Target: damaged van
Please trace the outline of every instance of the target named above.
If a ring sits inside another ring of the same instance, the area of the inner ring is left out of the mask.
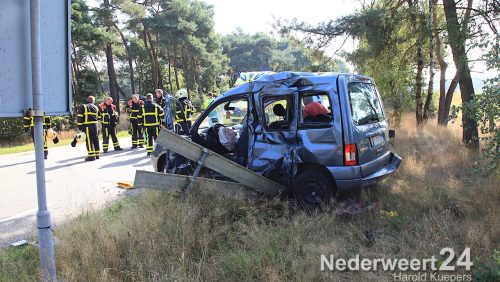
[[[390,151],[388,139],[388,123],[380,96],[373,79],[362,75],[333,73],[317,73],[281,72],[276,74],[266,75],[255,81],[240,85],[217,97],[195,122],[186,138],[284,186],[289,187],[288,191],[299,201],[311,206],[327,201],[338,192],[358,191],[363,188],[373,186],[381,179],[396,171],[401,161],[400,157]],[[191,174],[194,165],[192,162],[168,150],[157,144],[151,156],[154,171],[178,174]],[[202,177],[213,178],[221,178],[225,177],[207,169]]]

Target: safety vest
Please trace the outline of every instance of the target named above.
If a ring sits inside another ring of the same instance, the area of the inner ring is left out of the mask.
[[[159,126],[160,124],[161,119],[164,115],[164,112],[162,108],[158,105],[157,104],[150,101],[146,101],[142,107],[142,109],[143,125],[147,127],[152,126]]]
[[[213,101],[215,99],[211,98],[209,98],[205,100],[203,105],[203,109],[206,110]]]
[[[96,106],[90,103],[86,104],[84,104],[81,106],[77,115],[77,125],[84,125],[97,124],[98,120],[101,118],[99,110]]]

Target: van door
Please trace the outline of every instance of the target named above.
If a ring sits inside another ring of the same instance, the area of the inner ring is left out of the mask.
[[[355,144],[357,149],[358,161],[361,168],[361,176],[365,177],[385,166],[389,160],[388,126],[382,102],[378,91],[372,80],[367,78],[354,76],[349,79],[344,80],[343,87],[346,94],[346,101],[348,105],[346,108],[348,126],[345,134],[346,144]]]
[[[297,135],[300,148],[298,151],[302,162],[306,163],[319,164],[326,167],[339,166],[343,166],[343,151],[342,130],[339,106],[339,101],[336,89],[330,85],[327,87],[317,87],[310,90],[306,89],[299,89],[298,117],[298,126]],[[320,105],[313,105],[311,107],[310,103],[315,103]]]
[[[255,109],[259,120],[254,125],[254,133],[253,144],[249,149],[250,160],[248,168],[280,183],[287,185],[294,170],[295,153],[297,118],[295,107],[297,100],[297,93],[295,88],[281,87],[263,90],[254,95]]]

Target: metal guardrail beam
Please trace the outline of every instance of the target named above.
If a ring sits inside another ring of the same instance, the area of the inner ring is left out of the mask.
[[[190,182],[191,176],[180,175],[164,173],[160,173],[144,171],[137,171],[135,177],[134,184],[134,188],[142,188],[175,192],[182,192],[183,189],[188,183],[191,184],[190,191],[196,192],[220,194],[228,196],[236,199],[245,200],[258,198],[259,194],[243,185],[239,183],[210,179],[199,177],[194,182]]]
[[[246,186],[264,194],[269,197],[277,197],[284,190],[283,186],[232,161],[208,149],[208,155],[204,163],[204,166]],[[164,147],[197,163],[205,148],[171,131],[162,128],[156,141]]]

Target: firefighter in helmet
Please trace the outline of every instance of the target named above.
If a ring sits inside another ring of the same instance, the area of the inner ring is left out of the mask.
[[[181,126],[182,132],[183,134],[187,134],[191,128],[192,122],[192,116],[194,112],[194,108],[191,102],[188,97],[187,89],[179,89],[176,93],[176,98],[180,101],[181,107],[176,109],[176,114],[175,118],[177,123]]]
[[[103,152],[107,154],[109,146],[109,141],[110,135],[112,140],[114,149],[116,151],[121,151],[121,150],[116,133],[116,126],[119,120],[119,115],[114,104],[112,104],[113,100],[111,97],[107,97],[103,103],[99,104],[99,106],[101,113],[101,119],[103,142]]]
[[[82,104],[79,108],[77,114],[77,123],[79,130],[85,133],[86,141],[85,139],[88,155],[85,159],[85,161],[93,161],[99,158],[99,152],[100,152],[98,135],[97,124],[101,117],[99,109],[95,104],[95,96],[88,96],[86,104]]]
[[[23,126],[25,130],[25,132],[30,131],[33,142],[34,143],[35,142],[34,135],[34,117],[31,113],[31,109],[29,109],[24,113],[23,118]],[[47,159],[48,157],[47,134],[47,130],[51,129],[51,118],[48,116],[44,116],[43,118],[44,146],[44,159]]]
[[[146,147],[147,152],[147,156],[150,156],[153,150],[153,141],[157,138],[161,123],[164,116],[164,110],[157,104],[153,102],[153,94],[148,93],[146,97],[146,101],[142,107],[141,116],[142,114],[143,124],[146,131],[147,140]]]
[[[128,101],[127,106],[128,111],[130,115],[130,121],[132,128],[132,149],[136,149],[138,147],[143,149],[144,142],[144,138],[142,128],[142,120],[141,109],[144,102],[140,98],[138,94],[133,94],[132,99]]]

